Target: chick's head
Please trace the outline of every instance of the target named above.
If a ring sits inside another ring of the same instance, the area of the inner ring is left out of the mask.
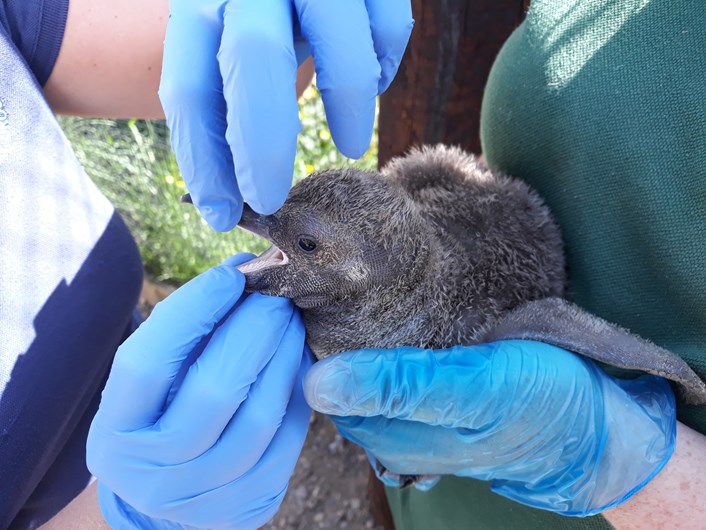
[[[426,233],[412,203],[377,173],[349,169],[327,171],[310,176],[293,187],[283,207],[272,215],[261,215],[246,207],[239,226],[271,241],[273,245],[259,257],[239,267],[246,277],[246,291],[291,298],[298,307],[309,308],[324,306],[392,285],[401,280],[427,254]]]

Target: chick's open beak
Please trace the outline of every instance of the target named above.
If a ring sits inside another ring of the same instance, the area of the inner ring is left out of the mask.
[[[287,256],[273,243],[271,247],[260,255],[252,260],[237,267],[248,278],[249,274],[252,278],[253,273],[279,266],[286,265],[289,261]],[[275,225],[276,219],[274,215],[262,215],[257,213],[246,204],[244,204],[243,213],[238,225],[241,228],[258,236],[271,241],[270,228]]]
[[[248,279],[248,276],[256,272],[262,271],[279,266],[286,265],[289,261],[287,256],[274,244],[259,256],[250,261],[240,265],[237,267]]]

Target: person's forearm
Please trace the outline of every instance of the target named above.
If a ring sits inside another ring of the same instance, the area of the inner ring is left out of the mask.
[[[165,118],[158,96],[164,40],[168,18],[168,0],[161,0],[108,2],[91,0],[70,0],[68,17],[61,49],[54,69],[45,87],[45,96],[56,113],[92,117],[131,118]],[[298,96],[309,84],[313,74],[313,64],[310,58],[298,69],[297,90]]]
[[[61,49],[54,69],[45,87],[45,95],[56,113],[101,117],[163,118],[163,112],[157,94],[161,70],[163,44],[168,16],[168,0],[125,0],[118,2],[87,0],[70,0],[67,22]]]
[[[110,529],[101,514],[97,497],[97,482],[94,482],[60,512],[43,526],[41,530],[97,530]]]
[[[677,427],[677,442],[674,454],[664,468],[646,487],[625,503],[605,512],[603,516],[618,530],[641,530],[647,528],[655,530],[677,528],[684,530],[703,529],[706,519],[706,505],[702,501],[703,493],[706,489],[706,437],[678,422]]]

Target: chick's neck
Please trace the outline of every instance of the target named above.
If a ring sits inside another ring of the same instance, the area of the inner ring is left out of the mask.
[[[301,309],[307,331],[307,341],[316,357],[320,358],[350,350],[368,348],[388,348],[400,346],[428,347],[433,341],[435,330],[431,324],[433,308],[439,305],[433,300],[440,295],[434,287],[438,267],[432,257],[434,250],[430,244],[425,244],[409,267],[402,269],[386,283],[341,298],[332,303],[314,308]]]

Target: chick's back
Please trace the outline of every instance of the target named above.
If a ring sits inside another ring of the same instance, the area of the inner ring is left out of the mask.
[[[442,319],[444,331],[437,335],[434,347],[445,347],[473,341],[481,325],[525,302],[551,296],[564,296],[566,289],[566,271],[560,232],[543,200],[523,182],[489,169],[474,156],[454,147],[440,145],[414,150],[404,157],[394,159],[380,172],[390,185],[395,186],[415,204],[418,214],[428,222],[434,231],[437,269],[435,283],[440,292],[436,299],[440,310],[452,312],[452,319]]]

